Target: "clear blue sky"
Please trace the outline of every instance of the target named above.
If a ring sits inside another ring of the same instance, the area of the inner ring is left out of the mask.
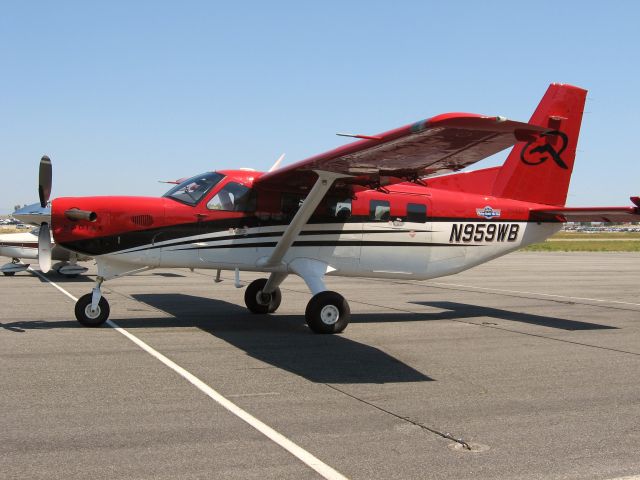
[[[8,213],[15,204],[36,202],[37,166],[41,154],[48,154],[54,163],[54,196],[105,194],[159,195],[167,188],[156,180],[180,178],[212,169],[243,167],[266,169],[285,151],[287,164],[345,143],[335,132],[345,131],[372,134],[451,110],[497,115],[526,121],[550,82],[572,83],[590,90],[568,205],[626,205],[630,194],[640,194],[640,161],[635,151],[640,131],[639,2],[568,1],[513,2],[347,1],[297,2],[113,1],[105,2],[4,2],[0,16],[0,158],[1,166],[0,213]],[[477,164],[476,168],[496,164],[502,157]]]

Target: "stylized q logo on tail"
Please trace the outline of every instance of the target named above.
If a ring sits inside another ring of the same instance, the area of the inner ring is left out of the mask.
[[[528,142],[521,152],[520,158],[523,163],[534,166],[539,165],[543,163],[550,158],[562,169],[568,169],[567,164],[562,160],[561,156],[568,144],[568,137],[564,132],[558,131],[552,131],[541,135],[536,139]],[[559,138],[561,142],[560,148],[557,149],[547,141],[551,135]]]

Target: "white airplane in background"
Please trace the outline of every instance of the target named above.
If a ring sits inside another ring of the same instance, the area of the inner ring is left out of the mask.
[[[9,257],[12,261],[1,266],[0,271],[4,276],[12,276],[27,269],[31,264],[22,262],[23,259],[32,260],[39,260],[39,254],[38,243],[41,223],[50,221],[50,209],[42,209],[39,204],[24,207],[14,212],[13,216],[22,222],[39,226],[28,232],[21,232],[0,234],[0,256]],[[86,272],[88,268],[78,265],[78,261],[90,261],[91,257],[77,254],[57,245],[51,242],[51,259],[59,262],[52,266],[53,270],[62,275],[69,277],[73,277]]]

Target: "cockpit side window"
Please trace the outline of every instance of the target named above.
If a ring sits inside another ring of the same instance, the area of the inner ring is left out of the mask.
[[[246,212],[255,211],[256,205],[255,196],[250,188],[235,182],[228,182],[207,204],[207,208],[211,210],[233,211],[240,212]]]
[[[188,205],[194,206],[225,176],[215,172],[209,172],[189,178],[171,189],[162,197],[170,198]]]

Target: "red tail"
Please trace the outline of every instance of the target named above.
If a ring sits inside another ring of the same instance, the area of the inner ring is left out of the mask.
[[[559,84],[551,84],[531,118],[530,123],[551,128],[553,132],[534,141],[518,143],[513,149],[499,172],[494,184],[492,194],[496,196],[538,203],[560,206],[564,206],[574,163],[577,143],[587,91],[574,86]]]

